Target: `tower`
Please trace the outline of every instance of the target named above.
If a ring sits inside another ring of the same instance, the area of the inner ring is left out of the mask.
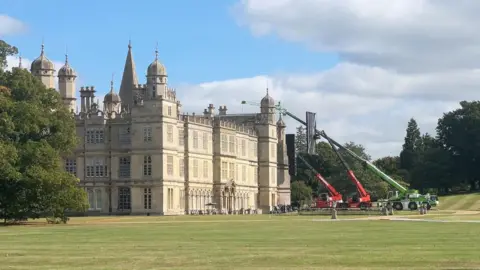
[[[267,89],[266,96],[261,101],[261,113],[259,114],[260,118],[257,124],[258,138],[258,175],[259,177],[258,182],[259,186],[258,205],[262,210],[267,212],[271,210],[273,206],[277,205],[278,198],[277,197],[277,129],[275,121],[275,103],[272,97],[270,97]]]
[[[148,66],[147,73],[147,99],[155,99],[156,97],[161,95],[166,96],[167,88],[167,74],[165,66],[158,60],[158,47],[155,51],[155,58],[153,62]]]
[[[65,104],[71,111],[75,110],[76,106],[75,89],[75,84],[76,74],[73,68],[69,64],[68,60],[68,56],[66,53],[65,58],[65,62],[64,66],[59,69],[58,74],[58,86],[60,94]]]
[[[279,204],[290,205],[291,201],[290,192],[290,177],[288,167],[288,160],[285,130],[286,126],[283,120],[281,114],[277,123],[277,134],[278,138],[277,151],[277,182],[278,200]]]
[[[105,95],[104,100],[104,111],[108,113],[113,113],[111,112],[120,113],[121,107],[120,109],[121,104],[121,100],[119,95],[117,95],[114,91],[113,80],[112,78],[110,92]]]
[[[128,47],[128,51],[125,64],[121,83],[119,93],[122,102],[122,106],[126,108],[131,108],[133,105],[133,91],[134,87],[138,85],[138,79],[136,74],[136,70],[135,63],[133,59],[131,42],[129,42]]]
[[[41,52],[40,56],[31,63],[31,71],[32,75],[33,75],[41,80],[44,85],[48,88],[55,88],[54,75],[55,70],[53,62],[50,61],[45,55],[44,49],[44,45],[42,42],[41,48]]]

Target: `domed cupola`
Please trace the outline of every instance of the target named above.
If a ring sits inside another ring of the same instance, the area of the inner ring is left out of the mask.
[[[270,96],[269,95],[268,89],[267,87],[267,92],[265,97],[263,99],[262,97],[261,103],[261,107],[273,107],[275,106],[275,102],[273,98]]]
[[[167,76],[167,72],[165,67],[158,59],[158,49],[154,52],[156,53],[155,60],[148,66],[147,73],[147,77],[154,76]]]
[[[34,75],[38,74],[42,71],[53,71],[55,70],[53,62],[48,59],[45,55],[44,50],[44,44],[42,44],[41,48],[41,52],[40,56],[31,63],[31,71]]]
[[[111,83],[111,88],[109,92],[104,97],[104,103],[111,103],[117,105],[115,104],[121,103],[121,99],[119,95],[118,94],[114,92],[113,81],[113,79]]]
[[[61,67],[58,72],[58,77],[63,77],[61,76],[68,77],[76,77],[76,73],[74,69],[69,65],[68,59],[68,55],[66,53],[65,58],[65,62],[64,66]]]

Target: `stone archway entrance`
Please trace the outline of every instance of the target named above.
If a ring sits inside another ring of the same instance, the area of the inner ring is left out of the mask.
[[[222,205],[225,210],[229,213],[233,212],[236,208],[236,185],[234,180],[229,180],[224,186],[222,191],[223,199]]]

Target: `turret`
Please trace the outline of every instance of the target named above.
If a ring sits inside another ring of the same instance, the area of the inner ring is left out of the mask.
[[[155,58],[153,62],[148,66],[147,73],[147,99],[154,99],[161,95],[165,97],[167,96],[167,78],[168,78],[165,66],[158,60],[158,48],[155,51]]]
[[[76,74],[73,68],[69,64],[68,60],[68,56],[66,53],[65,58],[65,62],[64,66],[59,69],[58,74],[58,86],[60,94],[65,104],[72,112],[76,107],[75,86]]]
[[[46,56],[44,50],[44,45],[42,42],[41,48],[41,52],[40,56],[31,63],[31,71],[32,75],[40,79],[44,85],[48,88],[55,88],[54,78],[54,74],[55,70],[53,62],[50,61]]]
[[[110,113],[114,112],[116,113],[120,113],[121,107],[121,99],[119,95],[114,92],[113,79],[111,82],[111,87],[109,93],[106,94],[104,98],[104,110],[106,113]]]

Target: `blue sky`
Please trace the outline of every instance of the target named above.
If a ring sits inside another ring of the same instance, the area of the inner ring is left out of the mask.
[[[67,45],[70,61],[81,77],[81,81],[86,84],[108,89],[111,74],[116,73],[115,83],[118,85],[123,68],[129,38],[131,37],[139,79],[143,82],[143,75],[149,63],[153,60],[155,47],[158,41],[160,59],[168,68],[170,84],[191,84],[288,72],[301,73],[317,71],[332,67],[337,61],[337,57],[333,54],[314,53],[297,44],[284,42],[273,36],[259,38],[252,36],[248,29],[240,27],[237,23],[232,12],[233,0],[216,0],[200,1],[192,0],[158,1],[100,1],[96,0],[70,1],[47,0],[43,1],[19,0],[0,0],[3,13],[25,22],[28,26],[28,31],[20,35],[7,36],[6,41],[20,48],[24,58],[33,59],[38,56],[42,37],[45,41],[47,57],[61,62]]]

